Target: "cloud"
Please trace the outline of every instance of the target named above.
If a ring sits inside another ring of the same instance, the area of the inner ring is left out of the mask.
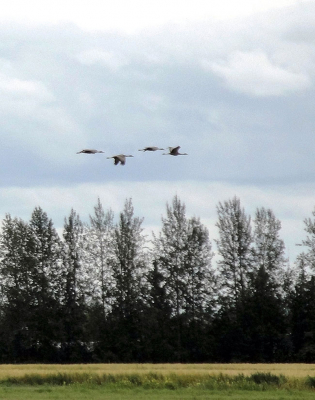
[[[224,21],[251,15],[274,9],[281,9],[289,6],[303,3],[308,0],[237,0],[222,0],[218,2],[211,2],[204,0],[162,0],[158,1],[150,0],[136,0],[130,1],[122,0],[106,3],[100,0],[81,1],[67,0],[46,0],[44,5],[40,0],[30,0],[26,3],[22,0],[12,0],[2,5],[0,19],[4,21],[18,21],[24,24],[57,24],[61,22],[72,22],[82,29],[90,31],[120,31],[130,34],[146,29],[167,24],[185,24],[192,21],[199,21],[207,19],[213,19]]]
[[[2,121],[0,125],[6,148],[1,156],[1,168],[5,168],[12,184],[28,185],[62,182],[102,182],[106,179],[157,180],[200,179],[263,182],[285,179],[314,179],[309,168],[313,162],[310,145],[314,140],[308,129],[312,126],[313,114],[305,96],[299,104],[292,98],[292,104],[274,103],[264,93],[281,89],[283,93],[303,93],[292,89],[292,81],[307,75],[305,65],[310,63],[310,58],[303,58],[297,66],[291,54],[290,42],[285,41],[279,32],[271,31],[275,39],[271,46],[268,40],[270,32],[262,23],[257,29],[263,29],[260,36],[252,26],[248,27],[203,24],[199,25],[192,24],[187,32],[173,26],[143,35],[126,36],[112,33],[83,33],[78,30],[65,30],[61,27],[12,32],[0,31],[3,45],[1,70],[3,79]],[[99,148],[109,155],[136,152],[137,157],[123,170],[110,168],[101,158],[78,157],[75,153],[85,147]],[[147,164],[148,155],[138,156],[137,149],[148,145],[156,145],[162,147],[181,145],[183,151],[190,155],[188,160],[172,159],[165,160],[157,154],[152,154],[153,161]],[[217,73],[208,70],[213,64],[234,73],[233,78],[243,83],[237,94],[224,88]],[[264,40],[259,41],[260,51],[246,49],[244,38],[254,32]],[[21,86],[12,94],[4,91],[15,81]],[[208,59],[207,70],[200,67],[200,60]],[[252,56],[254,83],[248,63]],[[303,53],[298,51],[300,45],[294,43],[295,55]],[[14,160],[9,155],[12,148],[18,156]],[[257,101],[253,102],[251,96],[259,90],[260,95],[255,95]],[[17,163],[24,175],[17,173]],[[288,111],[288,107],[294,107],[294,113]],[[276,78],[281,82],[277,87]],[[244,49],[237,53],[236,48]]]
[[[81,63],[89,66],[97,64],[107,67],[113,70],[116,70],[123,66],[128,65],[128,63],[125,57],[114,53],[113,51],[105,51],[100,49],[94,48],[80,53],[77,57]]]
[[[105,207],[112,207],[117,213],[122,209],[125,198],[133,196],[136,214],[145,217],[146,228],[158,227],[166,204],[177,193],[187,205],[187,213],[199,215],[215,237],[216,203],[238,194],[246,209],[253,214],[256,205],[271,206],[283,223],[288,241],[294,243],[294,235],[303,233],[303,218],[311,213],[313,194],[302,190],[302,181],[312,187],[315,178],[313,149],[315,145],[314,126],[314,49],[313,44],[314,8],[299,1],[222,1],[215,4],[196,2],[155,2],[152,13],[145,4],[142,15],[139,8],[131,18],[130,7],[135,7],[135,3],[115,3],[100,10],[92,0],[84,10],[80,2],[71,14],[70,2],[57,0],[47,8],[39,6],[37,17],[31,8],[25,14],[26,2],[17,12],[19,23],[3,24],[0,29],[0,104],[2,145],[0,149],[2,210],[27,219],[35,205],[41,205],[60,227],[72,206],[86,219],[99,195]],[[165,147],[178,145],[190,156],[179,158],[137,152],[140,148],[149,145]],[[123,167],[114,167],[106,157],[120,152],[136,155]],[[107,154],[92,156],[76,155],[84,147],[101,149]],[[43,24],[35,27],[27,22],[33,17]],[[9,14],[3,12],[0,19],[9,21]],[[284,182],[290,183],[292,193],[284,188]],[[152,25],[155,9],[160,15]],[[131,24],[124,25],[125,16]],[[56,23],[53,27],[45,21]]]
[[[20,80],[22,79],[12,78],[2,75],[0,75],[0,96],[25,97],[29,99],[35,98],[40,101],[50,101],[54,100],[54,97],[41,82],[36,81]]]
[[[55,99],[53,94],[48,90],[44,83],[34,80],[21,79],[15,76],[10,76],[0,72],[0,113],[7,114],[14,114],[25,115],[34,112],[37,106],[44,104],[52,103]]]
[[[41,69],[38,64],[29,75],[27,68],[23,68],[26,61],[21,53],[16,52],[13,59],[1,57],[0,62],[0,125],[2,140],[1,168],[6,170],[9,175],[12,166],[15,170],[17,163],[29,163],[28,168],[23,167],[25,175],[29,169],[32,173],[32,180],[37,173],[41,173],[52,161],[67,164],[68,160],[67,155],[69,151],[67,147],[72,144],[75,138],[83,142],[81,128],[68,110],[62,105],[58,91],[58,85],[54,85],[49,78],[49,69],[46,74],[41,73],[42,80],[37,79],[37,69]],[[32,163],[40,158],[45,161],[44,166],[32,172]],[[29,43],[25,44],[27,56],[31,55],[34,50],[27,51],[27,49],[32,47]],[[14,148],[15,157],[8,157]],[[41,59],[45,59],[44,53]]]
[[[292,92],[303,91],[311,86],[311,81],[307,74],[292,72],[274,63],[268,58],[266,54],[260,51],[245,52],[235,51],[227,61],[215,62],[210,63],[206,61],[203,62],[203,66],[211,70],[225,81],[226,85],[232,89],[248,95],[261,97],[268,96],[280,96]]]

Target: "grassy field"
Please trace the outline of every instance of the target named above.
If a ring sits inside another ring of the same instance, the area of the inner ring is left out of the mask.
[[[12,400],[29,399],[65,399],[69,400],[94,399],[132,400],[177,399],[198,400],[209,399],[213,400],[242,399],[260,400],[275,399],[279,400],[296,399],[315,399],[315,364],[309,364],[100,364],[48,365],[36,364],[34,365],[0,365],[0,399]]]
[[[56,373],[80,373],[103,374],[146,373],[153,372],[163,374],[219,374],[236,375],[240,374],[249,375],[258,372],[268,372],[277,375],[283,375],[289,377],[301,378],[309,376],[315,376],[315,364],[73,364],[69,365],[53,364],[36,364],[8,365],[4,364],[0,366],[0,381],[9,376],[20,376],[31,373],[42,375]]]
[[[132,389],[124,389],[106,388],[95,386],[90,386],[82,385],[78,386],[54,387],[49,386],[41,387],[31,387],[27,386],[15,387],[0,387],[0,400],[86,400],[232,400],[297,400],[301,399],[310,400],[314,399],[314,392],[296,391],[284,391],[270,390],[262,392],[238,390],[215,390],[211,391],[203,389],[188,389],[168,390],[164,389],[160,390],[147,390],[142,388]]]

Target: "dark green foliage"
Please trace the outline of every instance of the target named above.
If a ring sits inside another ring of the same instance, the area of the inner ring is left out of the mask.
[[[61,274],[62,258],[61,254],[62,244],[51,220],[49,220],[46,213],[38,206],[33,212],[29,223],[35,244],[33,251],[35,274],[32,284],[35,302],[32,313],[31,324],[31,328],[34,333],[34,341],[36,345],[35,349],[37,354],[36,358],[42,361],[46,360],[53,361],[55,352],[54,343],[59,339],[61,331],[61,325],[59,321],[60,311],[59,299],[61,294],[60,289],[62,285]]]
[[[74,362],[87,361],[88,357],[88,353],[85,342],[86,309],[84,287],[84,280],[82,276],[81,253],[80,241],[82,233],[82,224],[79,217],[72,208],[69,217],[65,220],[63,236],[64,238],[64,253],[62,273],[63,277],[63,281],[61,297],[61,317],[63,324],[63,337],[61,349],[61,360],[67,362]]]
[[[35,207],[29,222],[6,215],[2,222],[0,239],[0,362],[240,362],[315,362],[315,279],[314,274],[315,222],[311,219],[305,219],[307,239],[303,242],[307,250],[298,257],[295,273],[287,273],[283,242],[280,238],[281,225],[270,209],[257,209],[253,225],[236,197],[218,205],[218,226],[219,230],[217,269],[212,266],[212,250],[208,231],[197,217],[187,218],[185,206],[176,195],[171,205],[167,205],[160,234],[155,236],[152,246],[146,242],[142,227],[142,219],[134,216],[132,201],[128,199],[115,225],[111,211],[105,212],[99,199],[89,225],[83,225],[74,209],[64,223],[63,239],[59,237],[52,222],[40,207]],[[275,378],[259,374],[248,378],[239,376],[237,381],[249,385],[277,385],[282,383]],[[182,386],[178,377],[162,384],[174,388]],[[138,375],[127,379],[130,385],[142,384]],[[207,385],[213,387],[218,384],[209,378]],[[155,383],[160,379],[151,377]],[[54,379],[67,379],[63,376]]]
[[[286,379],[283,375],[279,376],[269,373],[264,373],[258,372],[251,375],[249,379],[253,381],[256,384],[263,384],[276,385],[280,385],[280,383],[285,383],[286,381]]]
[[[2,260],[1,265],[2,287],[2,331],[6,348],[5,354],[2,354],[2,358],[17,361],[25,361],[34,357],[34,348],[36,345],[36,335],[33,324],[33,317],[38,305],[37,297],[38,287],[32,284],[37,281],[37,276],[35,252],[35,241],[30,228],[28,224],[17,218],[12,219],[8,214],[3,221],[1,240],[1,246]]]
[[[166,291],[163,274],[159,270],[158,263],[153,260],[153,269],[148,274],[147,279],[150,288],[146,297],[146,302],[147,302],[144,313],[146,321],[144,335],[145,339],[145,347],[148,361],[153,362],[168,362],[173,359],[174,349],[170,341],[170,328],[172,323],[171,312],[172,312]]]
[[[306,380],[306,385],[311,388],[313,388],[311,389],[315,388],[315,377],[308,376]]]
[[[146,373],[104,374],[99,375],[94,373],[60,373],[44,375],[36,374],[29,374],[19,377],[11,377],[1,382],[18,385],[44,385],[48,384],[53,385],[64,385],[88,383],[101,385],[112,384],[119,386],[135,386],[149,388],[165,388],[170,389],[185,388],[203,385],[209,388],[225,388],[229,387],[254,389],[259,390],[263,385],[268,386],[277,386],[284,385],[288,380],[283,376],[279,376],[268,373],[256,373],[246,377],[242,374],[234,376],[225,375],[221,374],[217,375],[199,374],[189,375],[191,374],[159,374],[158,373]],[[309,377],[307,384],[310,388],[313,380]],[[248,383],[253,383],[258,386],[248,386]]]
[[[290,296],[291,324],[291,335],[294,353],[296,353],[297,361],[304,362],[314,362],[315,358],[315,277],[307,275],[305,268],[304,258],[303,256],[299,258],[299,263],[298,265],[300,269],[297,283]]]
[[[159,236],[154,238],[154,248],[153,252],[154,262],[154,268],[159,271],[160,284],[163,288],[170,310],[169,332],[168,337],[173,349],[173,358],[183,362],[193,358],[196,361],[204,361],[209,355],[204,345],[208,342],[206,333],[211,316],[211,306],[213,301],[215,281],[214,274],[211,264],[212,254],[207,229],[201,224],[199,219],[195,218],[187,219],[185,213],[185,205],[181,203],[179,198],[175,196],[171,206],[167,204],[166,217],[162,219],[162,230]]]
[[[108,318],[111,334],[110,338],[111,346],[118,360],[126,362],[131,362],[134,360],[142,361],[142,355],[143,351],[142,342],[142,318],[143,310],[142,287],[145,269],[145,262],[143,254],[144,238],[142,234],[142,219],[134,216],[134,210],[131,199],[125,201],[124,211],[120,213],[118,222],[114,229],[113,252],[112,268],[113,274],[113,282],[112,311]]]
[[[246,303],[246,310],[244,313],[244,322],[249,345],[251,350],[250,360],[256,362],[271,362],[282,361],[281,356],[285,342],[284,339],[287,331],[286,320],[282,300],[276,289],[277,288],[270,276],[262,265],[252,278],[250,289],[247,296]]]

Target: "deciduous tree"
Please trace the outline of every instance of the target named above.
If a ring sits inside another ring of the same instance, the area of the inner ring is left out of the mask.
[[[251,218],[245,214],[245,210],[241,208],[240,200],[236,197],[232,199],[218,204],[217,208],[218,216],[218,221],[216,224],[219,230],[219,238],[216,242],[220,258],[218,262],[218,267],[221,278],[220,286],[222,291],[227,294],[234,303],[238,303],[245,294],[251,272],[253,267],[252,248],[252,242],[253,240],[251,228]]]
[[[13,218],[8,213],[2,223],[1,244],[1,276],[2,280],[1,284],[2,294],[2,328],[4,332],[5,339],[6,355],[2,356],[7,357],[10,361],[19,362],[23,362],[30,359],[34,356],[33,349],[35,345],[34,332],[31,328],[32,324],[32,312],[36,306],[35,289],[32,282],[37,279],[36,272],[34,254],[35,242],[29,225],[22,220],[17,218]]]
[[[129,361],[141,359],[141,326],[142,304],[142,286],[144,282],[146,267],[143,248],[145,241],[142,231],[142,223],[143,219],[134,216],[134,210],[131,199],[127,199],[125,203],[123,212],[120,213],[119,220],[114,229],[114,255],[112,263],[114,287],[113,288],[113,301],[111,317],[113,329],[113,348],[122,361]]]
[[[280,286],[283,283],[287,261],[284,254],[285,248],[284,242],[280,237],[281,222],[275,216],[271,209],[260,208],[256,210],[254,222],[254,259],[257,269],[263,267],[273,281]]]

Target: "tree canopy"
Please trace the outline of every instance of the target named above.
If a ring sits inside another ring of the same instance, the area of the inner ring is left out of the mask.
[[[0,362],[275,362],[280,361],[315,362],[315,292],[314,273],[315,223],[312,218],[305,218],[306,239],[302,239],[305,249],[290,269],[285,255],[285,244],[281,238],[281,223],[270,209],[258,208],[252,218],[245,211],[237,197],[218,203],[217,236],[211,240],[208,229],[197,216],[187,216],[185,204],[175,195],[162,217],[160,231],[149,240],[143,228],[143,218],[136,215],[131,199],[126,199],[123,209],[116,217],[111,209],[105,210],[99,198],[86,224],[73,208],[65,221],[62,235],[58,234],[51,219],[39,206],[34,209],[28,222],[7,214],[2,221],[0,237]]]

